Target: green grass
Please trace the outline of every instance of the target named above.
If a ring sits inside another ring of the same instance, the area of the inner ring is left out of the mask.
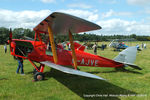
[[[46,78],[46,80],[38,82],[32,82],[33,78],[33,73],[32,75],[33,67],[29,62],[28,60],[24,61],[24,67],[25,75],[23,76],[20,75],[15,73],[17,68],[17,61],[13,59],[9,51],[6,55],[4,52],[3,46],[1,44],[0,49],[0,100],[85,100],[83,99],[92,100],[90,99],[97,100],[103,99],[110,100],[120,100],[118,99],[125,100],[149,100],[150,98],[150,58],[149,56],[150,52],[150,43],[146,41],[148,48],[140,52],[138,52],[137,57],[135,64],[139,65],[144,70],[135,70],[129,67],[127,69],[130,71],[126,72],[117,72],[112,68],[107,68],[85,67],[79,67],[81,71],[85,71],[102,77],[106,79],[107,79],[107,81],[97,80],[78,76],[66,74],[56,70],[45,67],[45,71],[44,71]],[[109,48],[103,51],[99,50],[98,51],[98,55],[99,55],[112,59],[119,53],[112,51],[112,48]],[[137,42],[133,42],[129,45],[135,45],[138,43]],[[91,50],[85,51],[92,53],[94,52]],[[140,44],[143,42],[138,42]],[[91,96],[92,97],[87,97],[87,96]],[[121,95],[123,96],[118,96]]]

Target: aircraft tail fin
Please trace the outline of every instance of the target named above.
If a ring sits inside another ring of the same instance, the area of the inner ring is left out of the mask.
[[[127,65],[133,68],[141,70],[141,68],[134,64],[133,64],[136,59],[136,56],[137,50],[136,46],[132,46],[134,47],[129,47],[121,52],[120,51],[119,55],[114,58],[114,61],[121,63],[124,63],[122,64]]]

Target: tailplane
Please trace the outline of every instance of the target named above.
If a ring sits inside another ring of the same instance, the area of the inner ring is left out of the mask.
[[[136,46],[132,46],[134,47],[129,47],[121,52],[120,52],[118,56],[114,58],[114,61],[121,63],[124,63],[122,64],[127,65],[133,68],[140,70],[143,70],[141,68],[134,64],[133,64],[136,59],[136,56],[137,50]]]

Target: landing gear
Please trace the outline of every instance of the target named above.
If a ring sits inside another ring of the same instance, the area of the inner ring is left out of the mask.
[[[38,66],[36,70],[36,67],[33,72],[34,74],[34,79],[35,81],[39,81],[44,80],[44,74],[43,73],[44,69],[44,65],[41,64],[39,68]],[[38,70],[37,71],[37,69],[38,69]]]
[[[34,80],[32,81],[39,81],[44,80],[44,73],[43,75],[44,67],[46,65],[40,64],[40,66],[38,66],[33,62],[29,59],[28,59],[34,67],[35,69],[33,71],[34,76]]]
[[[41,72],[36,72],[34,76],[34,80],[37,81],[45,80],[44,79],[44,74]]]

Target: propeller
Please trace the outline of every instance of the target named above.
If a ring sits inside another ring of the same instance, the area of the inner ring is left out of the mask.
[[[12,51],[11,45],[12,39],[12,29],[10,27],[9,37],[9,41],[10,51]]]

